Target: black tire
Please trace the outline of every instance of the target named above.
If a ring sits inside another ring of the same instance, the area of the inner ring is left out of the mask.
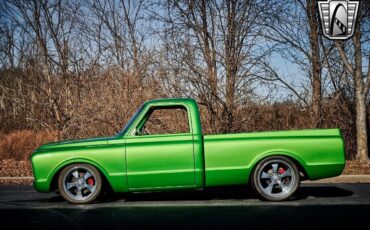
[[[59,175],[58,182],[58,188],[60,193],[64,199],[71,203],[76,204],[85,204],[90,203],[97,199],[101,193],[102,187],[102,179],[100,174],[98,170],[94,167],[90,165],[86,164],[73,164],[64,168]]]
[[[298,169],[296,165],[293,161],[286,157],[282,156],[272,156],[266,158],[259,162],[253,171],[251,178],[251,184],[253,189],[263,200],[274,201],[282,201],[290,199],[295,193],[299,187],[300,183],[300,174]],[[291,176],[287,175],[291,174]]]

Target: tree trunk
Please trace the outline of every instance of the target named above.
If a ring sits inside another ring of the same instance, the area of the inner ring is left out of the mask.
[[[201,3],[200,12],[201,16],[202,26],[201,25],[202,31],[201,36],[203,40],[204,51],[203,53],[207,66],[207,81],[210,87],[210,94],[209,99],[208,111],[210,115],[210,124],[213,131],[217,133],[217,126],[216,122],[217,118],[217,98],[218,94],[217,85],[218,85],[217,78],[217,72],[215,54],[215,49],[209,34],[208,29],[207,6],[206,0],[202,0]]]
[[[207,64],[208,72],[208,83],[209,83],[212,96],[212,98],[217,96],[217,74],[215,70],[216,66],[216,62],[213,58],[212,53],[210,46],[209,37],[207,17],[206,0],[202,0],[201,5],[202,30],[202,34],[204,49],[204,56]]]
[[[357,25],[354,36],[353,40],[355,49],[355,63],[354,74],[356,102],[356,118],[357,146],[357,150],[356,159],[363,161],[367,161],[368,159],[367,128],[367,101],[368,89],[367,87],[368,81],[365,85],[364,81],[364,77],[362,73],[362,53],[361,34],[360,25]],[[361,10],[359,10],[359,14],[361,15]],[[366,80],[369,81],[369,79]]]
[[[313,127],[320,127],[321,119],[321,103],[322,99],[321,86],[321,68],[319,47],[318,26],[318,20],[316,12],[316,0],[307,0],[307,14],[310,28],[310,32],[309,36],[311,49],[311,71],[312,93],[312,117]]]
[[[235,92],[235,80],[237,73],[238,64],[236,59],[237,51],[237,40],[238,38],[236,30],[236,1],[228,1],[226,6],[227,10],[227,28],[224,45],[225,53],[226,78],[226,108],[224,108],[224,112],[226,116],[224,119],[228,122],[225,122],[222,128],[224,132],[229,132],[233,127],[234,100]]]
[[[366,97],[363,96],[359,91],[360,90],[356,90],[356,121],[357,143],[357,150],[356,159],[360,161],[367,161],[368,159],[368,150],[367,131],[367,122],[366,101]]]

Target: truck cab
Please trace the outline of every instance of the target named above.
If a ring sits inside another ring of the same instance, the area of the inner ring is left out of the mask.
[[[204,186],[204,175],[203,148],[202,133],[197,104],[193,99],[164,99],[162,100],[155,100],[144,103],[121,134],[125,140],[126,146],[126,158],[128,187],[130,191],[143,190],[151,189],[151,190],[167,188],[199,188]],[[176,122],[176,126],[170,124]]]

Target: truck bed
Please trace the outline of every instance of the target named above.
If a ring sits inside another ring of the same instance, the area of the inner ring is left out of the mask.
[[[307,179],[314,180],[324,178],[338,176],[342,171],[345,164],[345,153],[343,140],[339,129],[312,129],[308,130],[277,131],[231,134],[204,135],[205,182],[206,186],[213,186],[229,184],[230,185],[244,184],[249,181],[250,175],[255,165],[262,159],[267,156],[276,155],[282,155],[295,159],[300,167],[300,169],[305,175]]]

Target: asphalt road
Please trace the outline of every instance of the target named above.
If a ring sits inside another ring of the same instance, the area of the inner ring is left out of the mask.
[[[16,229],[20,228],[39,229],[100,229],[104,230],[113,229],[177,229],[181,228],[194,229],[206,228],[229,229],[266,229],[270,230],[297,229],[332,228],[337,227],[351,229],[368,229],[370,218],[370,184],[303,184],[294,200],[283,202],[267,202],[258,200],[247,188],[241,187],[211,189],[203,191],[192,191],[115,195],[102,202],[86,205],[72,205],[67,203],[58,195],[54,193],[46,194],[37,193],[31,186],[8,186],[0,185],[0,229]]]

